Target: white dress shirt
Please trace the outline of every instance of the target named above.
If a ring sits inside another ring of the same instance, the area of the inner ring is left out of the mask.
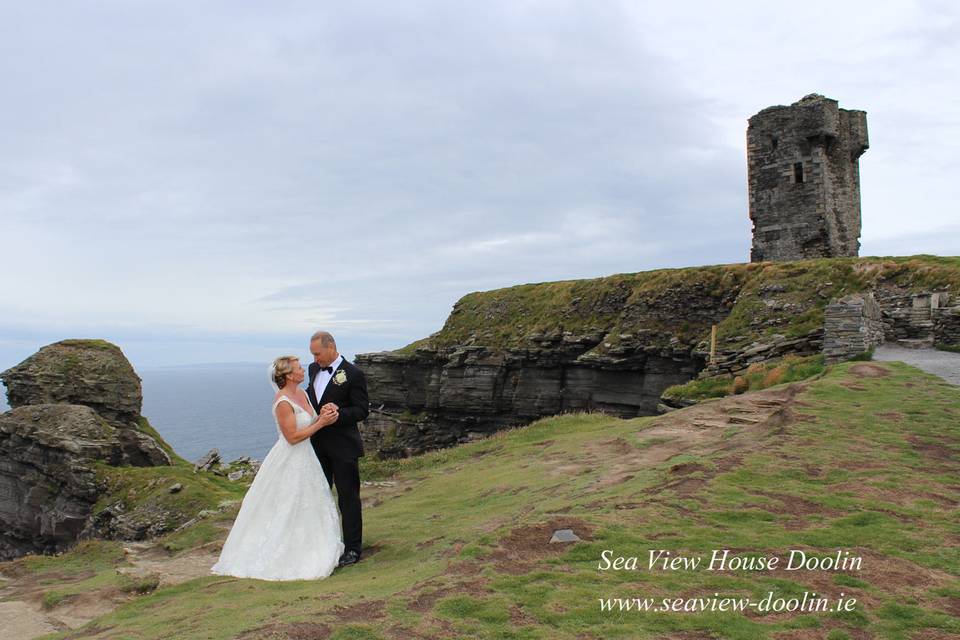
[[[318,373],[314,381],[314,389],[317,401],[319,403],[328,384],[332,378],[332,373],[328,373],[325,369],[318,372]],[[332,367],[332,371],[335,372],[343,360],[343,356],[339,354],[337,358],[330,366]]]

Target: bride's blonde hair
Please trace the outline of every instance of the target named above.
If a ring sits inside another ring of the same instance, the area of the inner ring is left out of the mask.
[[[293,370],[293,363],[300,359],[296,356],[289,355],[276,358],[273,363],[273,381],[280,389],[285,386],[287,377]]]

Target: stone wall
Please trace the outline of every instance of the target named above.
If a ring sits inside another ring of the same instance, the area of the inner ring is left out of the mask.
[[[754,226],[751,262],[768,260],[783,261],[823,257],[858,256],[861,225],[858,157],[868,148],[866,112],[840,109],[836,100],[812,94],[789,106],[774,106],[763,110],[749,119],[747,135],[749,214]]]
[[[881,311],[873,295],[868,293],[846,296],[828,305],[825,310],[823,352],[828,362],[835,362],[848,359],[872,350],[878,345],[884,343],[884,325],[881,319]]]
[[[960,346],[960,306],[949,307],[934,309],[932,315],[935,343],[939,345]]]
[[[954,301],[948,292],[904,293],[881,293],[880,302],[887,341],[914,348],[930,348],[937,344],[955,345],[960,344],[960,334],[958,334],[958,317],[960,306],[949,306]]]

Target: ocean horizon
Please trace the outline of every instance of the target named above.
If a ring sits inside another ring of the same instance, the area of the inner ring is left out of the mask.
[[[278,439],[275,422],[271,410],[274,392],[269,383],[266,365],[258,363],[237,363],[233,364],[211,364],[148,368],[139,371],[143,387],[143,414],[177,453],[194,462],[213,448],[217,448],[225,462],[245,455],[261,461]]]
[[[137,372],[142,379],[143,397],[142,414],[181,457],[194,462],[213,448],[217,448],[226,462],[246,455],[262,461],[278,437],[271,409],[274,392],[268,382],[267,365],[259,363],[227,363],[140,368]],[[5,387],[0,400],[0,411],[9,411]]]

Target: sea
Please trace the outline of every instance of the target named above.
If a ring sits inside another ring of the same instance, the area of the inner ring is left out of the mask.
[[[271,410],[274,392],[270,386],[266,365],[243,363],[154,368],[137,368],[142,381],[143,397],[142,414],[179,455],[190,461],[196,461],[213,448],[218,449],[223,460],[230,461],[245,455],[261,461],[279,438]],[[5,390],[0,386],[3,393],[0,399],[0,411],[8,411]]]

